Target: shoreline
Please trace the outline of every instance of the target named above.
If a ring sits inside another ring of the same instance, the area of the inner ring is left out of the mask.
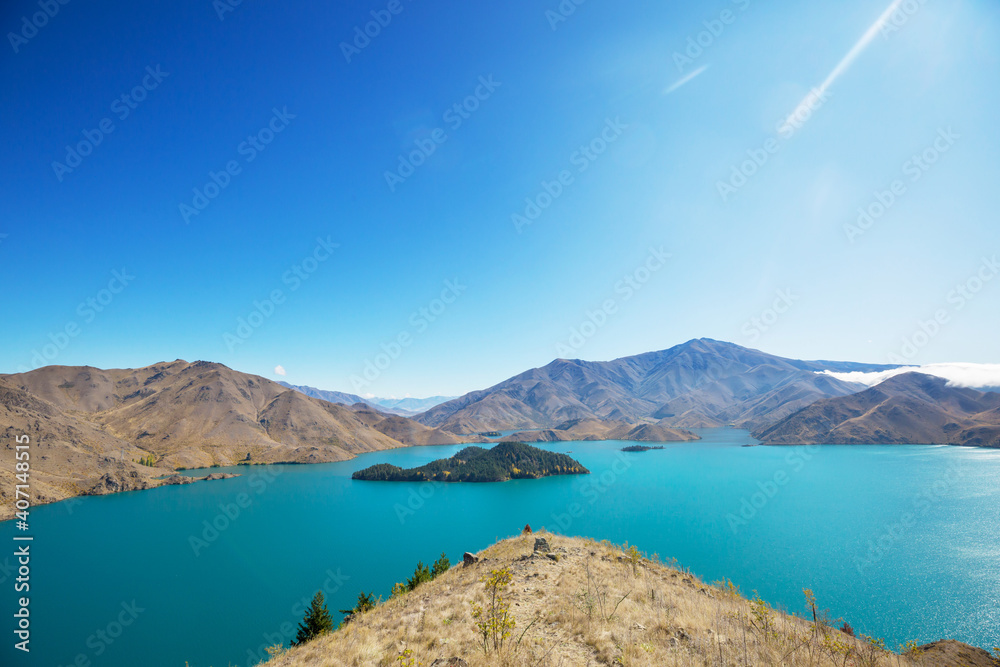
[[[500,444],[501,440],[490,443],[461,443],[442,445],[405,445],[352,455],[348,458],[331,461],[284,461],[241,463],[225,466],[221,465],[204,468],[180,468],[156,477],[147,478],[148,482],[158,482],[145,488],[122,489],[105,493],[86,493],[70,495],[64,498],[39,502],[32,498],[32,508],[55,504],[92,496],[113,495],[120,493],[152,490],[163,486],[178,485],[165,483],[166,479],[176,476],[189,477],[191,472],[205,472],[205,477],[196,477],[194,481],[219,481],[206,479],[217,469],[230,469],[285,465],[310,466],[349,461],[363,455],[413,448],[466,446],[484,444]],[[763,447],[783,448],[788,447],[938,447],[977,449],[1000,451],[1000,447],[996,447],[942,443],[911,443],[901,444],[879,443],[787,443],[775,444],[759,442],[758,443],[738,445],[742,448]],[[625,439],[603,439],[604,440],[550,441],[541,441],[525,444],[548,445],[563,444],[573,442],[583,444],[598,442],[639,442]],[[15,508],[5,502],[0,509],[0,525],[15,519]],[[681,445],[697,443],[703,440],[700,436],[698,440],[676,441],[649,444],[664,445]],[[727,426],[701,429],[705,431],[718,430],[749,430]]]

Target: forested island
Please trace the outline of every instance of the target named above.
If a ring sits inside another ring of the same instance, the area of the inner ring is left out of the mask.
[[[514,479],[537,478],[556,475],[589,474],[589,470],[568,455],[546,451],[518,442],[503,442],[490,449],[472,446],[463,449],[450,458],[438,460],[416,468],[406,469],[390,464],[378,464],[354,473],[351,479],[367,481],[432,481],[455,482],[494,482]]]
[[[621,451],[626,452],[643,452],[651,450],[660,450],[664,449],[664,446],[654,446],[634,445],[622,448]]]

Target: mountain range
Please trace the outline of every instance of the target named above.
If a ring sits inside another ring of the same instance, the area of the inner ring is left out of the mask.
[[[820,400],[770,426],[756,430],[753,434],[765,444],[947,444],[973,446],[1000,447],[1000,393],[951,386],[942,378],[915,372],[910,372],[892,377],[871,388],[852,395]]]
[[[456,433],[522,429],[549,429],[571,420],[619,420],[633,424],[654,423],[667,428],[693,428],[731,425],[753,429],[768,425],[820,399],[854,394],[867,388],[862,384],[844,381],[821,373],[826,370],[840,372],[889,370],[898,366],[829,361],[803,361],[788,359],[704,337],[668,349],[602,362],[558,359],[541,368],[531,369],[486,389],[442,403],[415,417],[422,424]]]
[[[306,395],[333,403],[348,405],[362,403],[383,411],[407,417],[413,416],[454,398],[453,396],[434,396],[426,398],[416,398],[408,397],[401,399],[373,397],[367,398],[354,394],[322,389],[303,385],[293,385],[283,381],[278,381],[280,385],[300,392]]]
[[[907,371],[871,388],[824,373],[879,372],[900,367],[846,362],[793,360],[710,339],[696,339],[672,348],[604,362],[559,359],[485,389],[437,404],[412,418],[390,412],[420,405],[413,402],[382,408],[356,395],[286,385],[210,362],[167,361],[136,369],[51,366],[20,374],[0,375],[0,432],[12,463],[15,435],[29,435],[32,445],[32,484],[36,503],[49,502],[83,494],[113,492],[157,486],[175,469],[280,462],[312,463],[345,460],[361,453],[405,446],[492,442],[484,433],[508,430],[505,440],[546,441],[619,439],[662,442],[698,439],[689,429],[730,425],[749,429],[765,444],[849,443],[932,443],[1000,447],[1000,394],[956,387],[937,377]],[[14,474],[13,463],[0,469],[0,520],[10,516]]]

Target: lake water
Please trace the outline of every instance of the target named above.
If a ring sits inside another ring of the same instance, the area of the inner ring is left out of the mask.
[[[568,442],[543,445],[553,451],[568,452],[591,470],[592,475],[490,484],[376,483],[351,481],[353,471],[384,460],[407,468],[455,453],[461,446],[410,448],[372,454],[337,464],[240,468],[241,478],[79,500],[35,508],[32,512],[31,659],[12,649],[13,523],[0,523],[0,611],[4,620],[0,665],[84,665],[201,667],[254,664],[264,645],[290,640],[305,604],[316,590],[326,589],[330,610],[352,607],[360,590],[387,595],[393,583],[409,577],[418,559],[430,564],[444,550],[454,562],[525,526],[634,544],[647,553],[675,559],[709,582],[729,577],[747,593],[756,589],[767,602],[798,612],[804,611],[802,588],[813,588],[821,607],[851,622],[856,631],[885,638],[888,645],[949,637],[989,648],[1000,644],[1000,451],[932,446],[813,447],[809,448],[740,447],[753,441],[744,430],[702,430],[703,441],[667,444],[664,450],[622,454],[623,442]]]

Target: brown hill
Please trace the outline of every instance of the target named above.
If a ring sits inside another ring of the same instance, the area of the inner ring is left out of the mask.
[[[993,447],[1000,447],[1000,394],[950,386],[944,379],[919,373],[905,373],[888,379],[876,386],[853,395],[821,400],[785,418],[772,426],[755,431],[753,435],[766,444],[946,444]]]
[[[192,363],[179,360],[136,369],[51,366],[20,374],[0,376],[0,429],[9,434],[28,434],[33,445],[32,472],[37,501],[46,502],[88,493],[109,472],[122,490],[158,485],[152,478],[181,467],[202,467],[242,463],[321,462],[345,460],[357,454],[408,445],[443,444],[484,440],[480,438],[461,438],[400,417],[329,403],[284,387],[265,378],[241,373],[220,364],[201,361]],[[9,456],[0,475],[5,482],[12,480],[14,457]],[[153,455],[156,467],[136,465],[136,461]],[[5,501],[0,519],[9,517],[10,503]],[[0,494],[8,494],[13,485],[5,483]],[[4,446],[13,449],[14,437],[8,437]]]

